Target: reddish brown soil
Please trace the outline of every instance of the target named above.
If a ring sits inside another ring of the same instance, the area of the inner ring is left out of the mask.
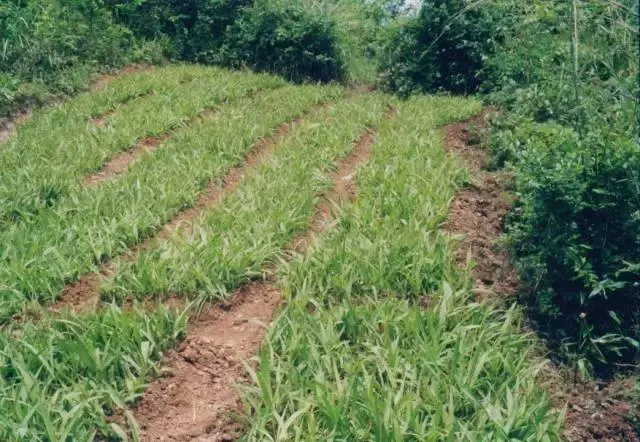
[[[469,141],[473,138],[482,138],[482,131],[486,131],[486,112],[469,120],[448,125],[444,129],[446,150],[461,156],[472,173],[472,183],[456,195],[450,206],[450,215],[444,226],[445,231],[464,236],[457,253],[458,262],[465,267],[471,259],[475,266],[470,270],[474,281],[474,288],[480,297],[488,291],[502,295],[515,295],[521,287],[517,274],[513,268],[508,251],[495,243],[503,232],[505,216],[512,207],[513,198],[508,190],[509,176],[503,172],[489,172],[484,169],[489,161],[489,155],[485,147],[480,143],[474,144]]]
[[[511,207],[514,199],[509,192],[509,175],[503,172],[489,172],[485,169],[490,155],[481,143],[471,143],[472,135],[486,130],[486,113],[469,120],[445,126],[445,144],[447,150],[462,157],[472,174],[472,183],[457,194],[451,205],[450,215],[444,227],[448,232],[465,235],[457,256],[459,263],[464,266],[471,257],[476,264],[471,273],[478,296],[486,296],[490,293],[501,296],[513,296],[523,288],[506,249],[495,244],[503,232],[504,217]],[[563,436],[570,442],[615,441],[640,442],[632,427],[625,419],[632,407],[626,398],[631,387],[625,386],[625,381],[599,385],[595,382],[581,383],[574,386],[569,375],[560,371],[557,367],[549,366],[545,371],[541,383],[550,393],[557,408],[567,407]]]
[[[563,435],[569,442],[615,442],[619,441],[634,442],[640,441],[631,424],[627,421],[627,417],[632,410],[632,404],[628,401],[629,394],[633,387],[633,378],[599,385],[595,382],[590,382],[574,386],[568,383],[557,386],[556,399],[559,406],[568,405]]]
[[[192,207],[179,213],[166,224],[155,236],[148,238],[140,244],[124,254],[125,259],[133,259],[142,250],[148,247],[153,240],[165,238],[179,228],[184,228],[191,225],[203,211],[214,207],[222,200],[223,196],[233,191],[241,181],[248,169],[256,167],[270,154],[273,148],[283,136],[291,130],[299,119],[297,118],[291,122],[281,125],[274,134],[257,142],[253,149],[245,158],[244,162],[231,169],[224,178],[221,185],[213,181],[199,196]],[[114,261],[106,261],[97,271],[83,275],[76,283],[70,284],[64,288],[58,301],[50,306],[50,311],[60,311],[66,309],[70,309],[74,311],[82,311],[97,304],[99,300],[98,291],[101,281],[112,274],[114,267]]]
[[[256,353],[281,300],[280,290],[267,283],[247,284],[232,296],[229,302],[223,306],[211,307],[200,315],[189,329],[187,339],[175,350],[168,351],[163,360],[167,375],[152,383],[135,409],[135,415],[141,430],[142,440],[157,441],[221,441],[235,439],[240,428],[231,414],[241,410],[240,398],[236,386],[238,382],[248,381],[243,361]]]
[[[164,359],[163,365],[168,368],[170,375],[151,384],[134,413],[142,431],[142,441],[225,441],[238,439],[242,428],[235,417],[242,412],[241,397],[236,385],[248,381],[244,361],[257,353],[268,327],[282,299],[280,290],[270,281],[249,283],[232,295],[228,304],[210,309],[191,326],[186,341],[175,351],[170,352]],[[360,138],[351,153],[340,162],[332,176],[333,188],[323,196],[317,207],[308,231],[298,235],[287,248],[290,253],[303,251],[309,244],[311,236],[331,227],[337,205],[355,196],[354,175],[357,167],[368,159],[374,134],[368,129]]]
[[[83,183],[88,186],[98,184],[110,179],[125,172],[144,154],[154,152],[167,140],[171,137],[172,133],[168,132],[159,136],[151,137],[146,137],[140,140],[132,149],[119,153],[110,160],[96,173],[86,176]]]

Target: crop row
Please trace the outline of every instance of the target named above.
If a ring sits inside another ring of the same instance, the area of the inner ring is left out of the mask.
[[[0,439],[8,440],[91,440],[97,435],[122,436],[137,433],[136,425],[127,407],[140,396],[147,380],[157,374],[157,363],[164,351],[180,339],[185,329],[188,310],[174,311],[160,305],[155,309],[132,307],[121,308],[114,304],[94,311],[48,315],[33,323],[8,323],[0,334],[3,351],[0,357]],[[239,186],[214,209],[204,214],[193,227],[191,236],[180,230],[171,241],[161,246],[170,256],[182,257],[172,265],[197,266],[192,269],[186,268],[173,283],[187,294],[192,292],[187,279],[195,275],[202,289],[214,286],[209,281],[231,288],[254,276],[260,265],[279,254],[283,245],[306,226],[320,193],[330,185],[326,175],[338,159],[348,154],[361,133],[369,126],[377,125],[384,115],[387,100],[383,95],[371,94],[313,110],[287,134],[261,166],[249,170]],[[97,188],[87,189],[52,209],[57,223],[75,218],[74,227],[95,222],[100,218],[91,211],[64,209],[65,204],[80,204],[112,190],[114,202],[126,200],[126,189],[151,189],[160,186],[163,192],[155,198],[132,199],[126,209],[130,216],[146,213],[170,201],[191,202],[209,179],[219,180],[232,165],[240,161],[255,140],[272,132],[279,122],[288,120],[316,102],[342,96],[344,89],[311,86],[291,87],[270,91],[225,107],[218,113],[177,135],[158,151],[136,163],[129,173]],[[103,200],[93,202],[114,216],[124,212]],[[122,265],[119,289],[136,266]],[[151,264],[150,257],[162,256],[153,247],[138,261]],[[32,269],[48,269],[57,253]],[[152,294],[158,287],[150,285],[136,294]],[[219,299],[224,292],[196,292]],[[43,224],[37,235],[44,234],[55,224]],[[83,243],[69,244],[69,257]],[[166,268],[167,259],[155,262],[158,269]],[[10,231],[31,228],[37,224],[13,227]],[[112,238],[112,232],[101,230],[103,238]],[[61,251],[68,241],[62,241],[55,246]],[[149,201],[145,207],[136,206],[144,201]],[[220,269],[228,273],[219,278]],[[169,188],[176,196],[168,197]]]
[[[280,79],[265,75],[234,73],[218,69],[193,68],[192,72],[184,68],[170,68],[129,77],[130,87],[124,87],[119,83],[96,94],[97,98],[93,103],[90,98],[95,94],[82,96],[51,111],[38,115],[20,130],[0,152],[2,171],[0,178],[0,229],[18,220],[29,220],[42,209],[50,207],[81,183],[81,177],[98,169],[114,154],[132,147],[145,136],[156,136],[176,128],[190,120],[204,110],[224,101],[248,95],[255,90],[284,85]],[[111,109],[98,124],[87,119]],[[133,89],[147,93],[133,100],[121,103],[133,94]]]
[[[468,276],[454,263],[454,241],[439,230],[452,196],[465,177],[459,163],[444,153],[437,125],[479,112],[478,102],[449,98],[415,98],[399,104],[398,116],[383,125],[374,144],[371,162],[358,170],[358,197],[337,214],[338,225],[318,239],[308,252],[280,268],[284,290],[290,301],[276,322],[262,351],[246,399],[249,412],[246,440],[378,440],[383,441],[498,440],[558,440],[558,423],[543,393],[536,384],[537,366],[530,338],[520,332],[518,311],[501,312],[490,305],[474,302],[469,295]]]
[[[265,92],[253,98],[246,98],[221,108],[218,113],[196,122],[170,139],[155,153],[146,155],[132,166],[128,173],[95,187],[78,187],[72,190],[54,206],[38,214],[28,223],[15,224],[0,234],[0,241],[3,245],[0,255],[0,318],[6,319],[32,300],[55,299],[66,284],[95,269],[100,263],[120,253],[154,232],[181,210],[191,205],[208,182],[221,180],[231,167],[240,162],[256,141],[274,132],[279,125],[292,119],[318,102],[330,100],[343,94],[345,89],[337,87],[322,88],[315,86],[294,87],[290,86]]]
[[[203,215],[192,228],[140,253],[135,262],[123,261],[115,273],[115,277],[103,290],[103,297],[145,296],[175,293],[195,295],[201,299],[218,299],[241,283],[261,274],[261,269],[265,263],[276,258],[282,247],[307,225],[317,201],[317,195],[331,185],[326,173],[337,160],[348,153],[362,132],[368,127],[375,126],[383,116],[389,99],[380,94],[368,94],[326,107],[303,119],[292,133],[288,134],[276,148],[271,156],[256,169],[248,172],[242,185],[224,199],[217,207]]]

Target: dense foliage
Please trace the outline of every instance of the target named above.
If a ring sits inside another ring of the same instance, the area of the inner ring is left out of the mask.
[[[430,0],[424,2],[417,16],[409,19],[406,24],[397,30],[387,43],[382,54],[381,67],[381,82],[384,88],[404,95],[419,92],[429,92],[443,90],[459,93],[467,93],[477,91],[482,81],[482,70],[484,62],[491,53],[494,41],[500,37],[494,16],[497,7],[488,8],[472,4],[464,0]]]
[[[225,38],[228,27],[234,23],[243,8],[251,5],[254,0],[192,0],[188,1],[170,0],[149,0],[132,2],[125,0],[106,0],[108,6],[117,22],[127,27],[135,36],[148,40],[159,40],[163,42],[163,46],[168,55],[173,58],[202,62],[214,63],[219,61],[219,49]]]
[[[139,55],[136,51],[127,29],[114,23],[108,10],[104,9],[97,0],[68,2],[59,0],[19,1],[0,2],[0,78],[0,116],[12,104],[17,104],[27,99],[45,99],[48,92],[74,92],[85,83],[89,72],[97,66],[117,66]]]
[[[509,166],[515,173],[519,203],[508,219],[507,230],[523,279],[529,284],[531,312],[553,342],[560,344],[564,354],[575,355],[583,368],[612,368],[604,362],[630,362],[636,357],[640,335],[640,150],[638,146],[638,2],[598,0],[588,2],[549,0],[532,2],[500,1],[425,0],[418,14],[407,19],[387,43],[381,59],[380,85],[401,95],[442,90],[458,93],[485,92],[487,99],[505,111],[494,124],[492,143],[494,167]]]
[[[366,48],[354,44],[347,36],[354,27],[351,23],[336,24],[346,7],[343,3],[353,6],[353,1],[310,3],[269,0],[193,0],[188,2],[173,0],[79,0],[72,2],[57,0],[0,2],[0,116],[28,100],[45,100],[53,94],[75,92],[85,87],[91,74],[132,62],[155,62],[170,59],[249,68],[277,73],[296,81],[332,81],[344,78],[346,54],[362,63]],[[383,9],[375,3],[366,7],[356,8],[357,13],[349,16],[363,19],[358,29],[368,29],[367,42],[375,41],[375,27],[363,24],[379,22],[384,15],[372,13]]]
[[[343,60],[340,55],[334,21],[321,8],[305,8],[302,3],[280,2],[271,0],[259,1],[252,6],[245,9],[227,34],[222,50],[222,60],[227,64],[237,67],[247,66],[258,71],[266,71],[281,74],[290,80],[299,81],[310,79],[326,82],[342,78],[344,74]]]
[[[615,3],[604,1],[575,2],[575,10],[568,7],[572,2],[540,2],[532,6],[513,6],[515,22],[511,34],[488,62],[495,88],[490,98],[509,112],[496,123],[492,144],[495,166],[509,164],[516,174],[516,189],[520,197],[518,206],[508,221],[508,231],[522,275],[531,288],[532,312],[551,338],[577,357],[584,369],[590,362],[602,370],[604,362],[631,362],[637,353],[640,336],[640,149],[638,145],[638,6],[630,1]]]

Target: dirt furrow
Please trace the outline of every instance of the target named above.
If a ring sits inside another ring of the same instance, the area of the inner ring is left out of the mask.
[[[227,441],[237,439],[241,428],[234,416],[241,412],[241,399],[236,384],[247,380],[244,361],[256,354],[282,300],[281,291],[272,279],[246,284],[229,297],[229,301],[208,308],[190,325],[186,339],[178,348],[167,353],[162,363],[168,375],[151,384],[134,411],[144,441]],[[331,175],[333,185],[331,190],[321,197],[307,231],[301,233],[285,248],[290,254],[303,251],[310,243],[313,233],[319,233],[331,227],[335,221],[335,208],[342,202],[355,198],[355,184],[354,177],[357,167],[369,158],[373,139],[373,131],[367,130],[362,135],[349,155],[340,161],[335,171]],[[269,274],[274,269],[266,269]]]
[[[482,131],[486,131],[488,111],[468,120],[449,124],[444,129],[445,147],[448,151],[461,157],[471,172],[472,180],[470,185],[458,192],[451,204],[449,217],[444,226],[446,232],[465,235],[457,252],[458,261],[463,266],[468,265],[468,259],[472,258],[475,264],[471,271],[474,282],[474,287],[479,297],[489,292],[512,296],[520,290],[521,286],[519,279],[512,265],[508,251],[504,248],[496,245],[496,241],[502,234],[506,215],[512,207],[514,200],[512,194],[507,190],[511,176],[504,172],[491,172],[486,170],[490,160],[488,150],[481,144]]]
[[[448,219],[444,226],[445,230],[454,234],[463,234],[464,238],[458,252],[458,261],[463,267],[471,257],[476,265],[471,271],[474,281],[473,288],[479,298],[488,296],[513,297],[524,289],[507,250],[496,243],[504,231],[504,219],[514,202],[510,187],[511,176],[504,172],[491,172],[486,170],[489,160],[489,152],[473,132],[487,129],[486,112],[469,120],[448,125],[444,128],[446,149],[462,158],[471,172],[472,183],[457,194],[451,205]],[[540,383],[551,394],[553,402],[558,410],[568,404],[563,435],[569,442],[596,441],[639,441],[631,425],[625,418],[632,406],[625,397],[631,386],[624,380],[601,384],[591,381],[576,385],[556,366],[549,364],[543,371]]]
[[[279,140],[295,126],[301,117],[297,118],[288,123],[282,124],[274,134],[257,142],[252,150],[245,157],[243,162],[230,170],[224,177],[221,185],[216,181],[212,181],[196,200],[193,206],[178,213],[155,235],[146,239],[141,243],[127,251],[124,255],[124,259],[133,259],[142,250],[148,247],[153,240],[166,238],[177,229],[189,225],[204,211],[214,207],[222,200],[223,196],[233,191],[241,181],[247,170],[255,167],[265,160]],[[59,311],[69,308],[75,311],[83,311],[97,304],[99,300],[98,290],[102,280],[110,276],[115,269],[115,262],[111,260],[101,265],[98,271],[86,274],[80,277],[78,281],[65,287],[62,292],[59,300],[49,307],[49,311]]]
[[[118,153],[106,163],[105,163],[101,169],[94,173],[85,177],[84,182],[84,186],[89,186],[96,185],[113,178],[125,172],[146,153],[154,152],[166,141],[172,136],[174,132],[170,131],[158,136],[151,136],[145,137],[136,143],[136,145],[131,149]]]
[[[106,163],[96,172],[85,177],[84,182],[85,187],[99,184],[126,172],[134,164],[146,153],[151,153],[156,151],[166,141],[178,131],[183,128],[180,127],[170,129],[158,136],[148,136],[139,140],[133,148],[121,152],[117,154]],[[196,116],[187,120],[187,125],[199,120],[205,119],[217,113],[220,109],[222,105],[217,105],[200,111]],[[253,99],[265,89],[257,89],[243,98]],[[96,125],[103,124],[100,119],[94,122]]]

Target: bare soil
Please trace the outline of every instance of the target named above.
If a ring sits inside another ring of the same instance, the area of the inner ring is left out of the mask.
[[[451,205],[450,213],[444,227],[449,233],[465,235],[457,256],[460,265],[465,266],[471,258],[476,264],[471,271],[474,282],[474,289],[479,297],[489,296],[514,297],[523,287],[507,250],[499,245],[498,241],[504,230],[504,218],[515,200],[510,191],[511,176],[504,172],[490,172],[486,170],[489,159],[489,153],[479,140],[483,138],[482,132],[487,130],[486,117],[489,111],[469,120],[451,124],[445,127],[445,144],[448,151],[460,156],[464,160],[472,175],[472,182],[457,194]],[[550,364],[545,370],[541,382],[550,393],[555,405],[559,410],[567,406],[563,435],[570,442],[617,441],[640,442],[631,425],[626,418],[632,409],[628,397],[633,379],[610,382],[590,382],[574,384],[570,375]]]
[[[236,384],[249,382],[244,365],[246,360],[257,354],[270,322],[274,317],[282,299],[280,290],[273,281],[250,282],[231,295],[229,302],[210,309],[191,325],[186,340],[178,349],[167,354],[162,363],[170,375],[150,385],[134,412],[142,432],[142,441],[235,441],[240,435],[242,428],[237,417],[243,412],[241,398]],[[332,175],[333,188],[323,196],[317,206],[308,231],[300,233],[286,249],[288,253],[302,252],[309,244],[313,234],[322,232],[332,226],[336,208],[340,203],[355,197],[355,184],[354,177],[357,167],[369,158],[374,134],[368,129],[362,134],[351,153],[340,162]]]
[[[619,441],[632,442],[640,442],[638,436],[633,427],[627,419],[634,408],[628,398],[633,388],[633,379],[629,378],[608,382],[599,383],[594,381],[573,385],[565,381],[554,393],[558,397],[554,398],[560,407],[568,404],[563,435],[570,442],[615,442]]]
[[[488,111],[469,120],[448,125],[444,128],[445,144],[446,150],[460,156],[466,164],[472,175],[471,183],[464,189],[457,193],[451,204],[449,216],[444,226],[445,231],[463,235],[462,242],[457,252],[457,259],[461,266],[465,266],[472,262],[471,274],[474,281],[474,288],[478,296],[484,296],[488,293],[497,293],[503,296],[514,296],[521,288],[521,284],[514,268],[507,250],[496,243],[503,232],[505,217],[513,205],[514,198],[509,191],[510,176],[504,172],[490,172],[486,170],[489,160],[489,153],[480,141],[487,126],[486,120]]]
[[[198,317],[189,329],[186,340],[176,349],[168,352],[162,360],[165,376],[152,383],[135,409],[135,415],[141,430],[141,440],[148,441],[227,441],[236,439],[241,428],[232,414],[240,412],[242,407],[236,384],[247,380],[243,361],[256,353],[281,301],[281,293],[276,287],[268,283],[260,282],[245,285],[231,297],[229,302],[209,308]]]

